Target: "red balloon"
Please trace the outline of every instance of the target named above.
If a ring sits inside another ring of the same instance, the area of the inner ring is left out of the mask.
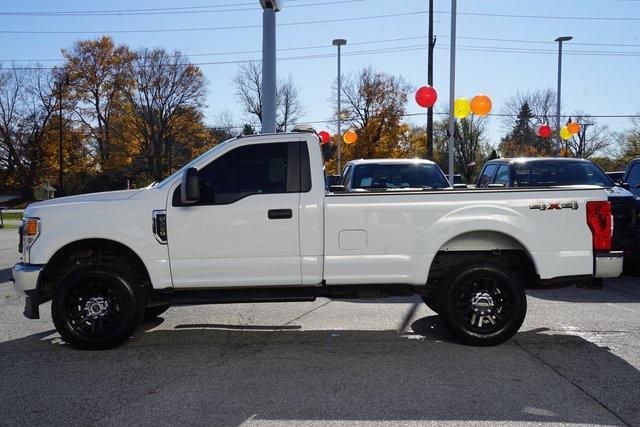
[[[318,135],[320,138],[321,144],[323,144],[323,145],[329,142],[330,140],[330,135],[329,133],[325,131],[322,131],[318,133]]]
[[[538,131],[538,135],[543,138],[547,138],[551,137],[552,133],[552,131],[551,127],[547,124],[543,124],[539,129]]]
[[[424,86],[419,88],[415,96],[416,101],[418,105],[424,108],[431,108],[436,103],[437,97],[437,92],[433,87],[429,86]]]

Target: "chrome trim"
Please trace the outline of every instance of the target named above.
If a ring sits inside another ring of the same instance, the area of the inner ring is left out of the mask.
[[[30,291],[36,289],[40,273],[44,267],[44,265],[40,265],[21,263],[13,265],[12,272],[12,279],[14,288],[17,293],[26,294],[26,291]]]
[[[166,245],[167,241],[168,232],[164,239],[158,234],[157,225],[159,221],[158,218],[160,215],[164,216],[165,232],[167,227],[166,220],[166,210],[154,210],[152,213],[152,231],[156,240],[161,244]]]
[[[623,251],[613,251],[595,255],[594,266],[594,277],[599,278],[614,278],[619,276],[622,274],[623,266]]]

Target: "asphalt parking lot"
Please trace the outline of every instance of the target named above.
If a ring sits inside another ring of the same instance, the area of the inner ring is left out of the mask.
[[[443,328],[434,313],[422,305],[401,334],[396,331],[415,301],[411,297],[366,301],[332,301],[320,299],[312,303],[252,304],[172,308],[156,321],[146,324],[135,338],[115,351],[83,352],[64,346],[53,328],[48,304],[41,307],[42,320],[27,320],[22,316],[23,300],[13,294],[9,280],[11,265],[16,262],[17,230],[0,230],[0,425],[173,424],[221,425],[352,424],[485,424],[550,423],[640,425],[640,278],[624,278],[607,282],[602,290],[587,291],[574,288],[528,290],[528,319],[514,339],[498,347],[476,348],[457,345]]]

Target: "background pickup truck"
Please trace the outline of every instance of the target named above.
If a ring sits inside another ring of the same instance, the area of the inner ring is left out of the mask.
[[[330,187],[334,191],[382,191],[450,189],[451,185],[438,165],[432,161],[421,159],[361,159],[350,161],[346,164],[337,185]]]
[[[612,250],[624,251],[626,273],[632,273],[640,271],[638,264],[640,260],[640,203],[631,192],[616,183],[596,165],[589,160],[570,158],[517,158],[515,159],[498,159],[487,162],[484,166],[476,184],[476,188],[499,187],[508,187],[525,188],[540,187],[593,186],[604,188],[611,203],[613,219],[613,227]]]
[[[419,294],[439,313],[445,326],[462,342],[474,345],[495,345],[515,335],[526,315],[525,283],[585,282],[597,277],[618,277],[622,267],[620,255],[611,251],[611,215],[606,193],[600,189],[543,189],[326,193],[319,137],[312,133],[284,133],[236,138],[217,145],[164,180],[145,189],[90,194],[50,200],[28,206],[20,229],[22,262],[13,267],[14,287],[26,296],[25,316],[37,319],[39,305],[51,299],[52,319],[63,340],[77,347],[95,349],[114,347],[131,337],[144,317],[158,315],[170,305],[270,301],[306,301],[318,298],[374,298],[392,295]]]

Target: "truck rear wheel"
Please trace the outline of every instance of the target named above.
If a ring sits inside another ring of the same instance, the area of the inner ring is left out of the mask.
[[[124,342],[133,335],[140,324],[145,313],[144,298],[135,283],[108,269],[99,267],[89,267],[72,273],[63,280],[55,291],[52,303],[52,314],[54,325],[64,341],[77,348],[95,350],[113,348]]]
[[[513,274],[503,265],[482,263],[468,265],[461,268],[456,268],[456,273],[445,285],[439,294],[438,307],[444,325],[455,337],[465,344],[480,346],[497,345],[509,339],[518,331],[524,320],[527,306],[524,288],[516,275]]]

